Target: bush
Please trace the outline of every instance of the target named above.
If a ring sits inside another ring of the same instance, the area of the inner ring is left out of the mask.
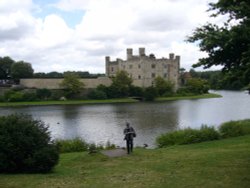
[[[52,100],[60,100],[63,96],[64,98],[64,91],[62,90],[52,90],[51,97]]]
[[[80,138],[74,138],[76,139],[66,140],[58,140],[57,139],[56,144],[59,149],[60,153],[74,152],[87,151],[88,149],[88,145],[85,141]]]
[[[50,135],[48,131],[48,127],[41,121],[32,119],[32,117],[27,115],[17,114],[6,116],[0,117],[0,173],[6,173],[29,172],[29,173],[36,172],[42,172],[42,173],[51,171],[53,167],[57,164],[59,158],[59,154],[55,144],[51,142]]]
[[[107,96],[105,92],[100,90],[95,89],[93,90],[88,94],[88,98],[91,99],[107,99]]]
[[[22,101],[37,101],[38,100],[36,94],[37,93],[31,92],[24,92],[23,94]]]
[[[46,100],[51,97],[51,93],[52,94],[50,90],[45,88],[41,89],[37,89],[36,92],[36,96],[41,100]]]
[[[151,86],[149,87],[147,87],[144,92],[144,97],[146,101],[152,101],[158,96],[157,89],[155,87]]]
[[[222,124],[219,128],[220,133],[223,138],[233,137],[240,136],[248,134],[250,134],[250,120],[248,119],[249,120],[233,121],[227,122]]]
[[[215,127],[208,127],[204,125],[199,130],[195,129],[188,128],[186,129],[175,131],[170,133],[162,134],[161,136],[157,137],[156,142],[159,148],[174,145],[179,145],[186,144],[199,143],[199,142],[215,140],[220,138],[219,133],[213,128]]]
[[[24,99],[24,93],[22,92],[16,91],[18,92],[15,92],[8,97],[10,98],[6,99],[10,102],[20,102],[24,100],[23,97]]]

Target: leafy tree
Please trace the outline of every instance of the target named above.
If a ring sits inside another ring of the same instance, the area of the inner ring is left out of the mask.
[[[186,84],[185,86],[190,93],[197,94],[201,94],[208,93],[209,87],[209,85],[207,81],[205,80],[204,80],[197,78],[191,78],[193,79],[189,79]]]
[[[80,81],[80,77],[76,74],[70,73],[68,73],[64,75],[64,79],[63,80],[60,84],[60,88],[61,86],[66,92],[66,97],[73,97],[75,95],[80,93],[80,92],[84,87],[84,83]]]
[[[15,61],[10,58],[11,57],[5,56],[7,57],[0,57],[0,79],[8,79],[10,76],[11,71],[11,67],[12,65]]]
[[[129,90],[132,84],[132,79],[131,79],[126,71],[121,71],[117,73],[115,77],[112,78],[112,83],[110,87],[109,88],[110,92],[112,93],[113,97],[125,97],[129,96]]]
[[[235,0],[220,0],[216,3],[210,3],[210,7],[209,11],[214,13],[210,17],[218,17],[224,15],[228,15],[228,19],[224,23],[222,26],[217,24],[207,23],[207,24],[197,28],[191,36],[189,36],[187,40],[190,42],[199,42],[200,50],[208,53],[208,57],[202,58],[199,61],[199,62],[193,65],[194,67],[203,66],[204,68],[208,68],[216,65],[220,65],[223,67],[223,71],[231,73],[238,80],[246,85],[250,82],[250,15],[250,1],[246,0],[237,1]]]
[[[18,61],[20,62],[13,63],[11,67],[11,77],[14,79],[27,78],[31,78],[33,75],[34,70],[33,69],[30,63],[29,63],[22,61]]]
[[[168,95],[173,93],[174,85],[174,84],[169,81],[164,80],[162,77],[158,76],[159,77],[156,77],[154,81],[156,89],[157,89],[159,95],[162,96],[165,94],[169,94]]]

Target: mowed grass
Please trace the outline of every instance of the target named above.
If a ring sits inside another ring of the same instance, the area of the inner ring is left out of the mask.
[[[53,105],[75,105],[94,104],[98,104],[117,103],[132,103],[137,102],[139,101],[132,98],[121,98],[119,99],[114,99],[94,100],[76,100],[56,101],[41,101],[21,102],[0,102],[0,107],[6,107],[25,106],[34,106]],[[215,98],[221,97],[223,96],[216,94],[210,93],[208,94],[197,95],[191,96],[180,96],[164,97],[156,98],[155,101],[166,101],[177,100],[192,99],[196,99]]]
[[[68,187],[75,188],[110,188],[116,187],[121,188],[136,187],[141,188],[156,187],[154,188],[178,187],[200,187],[204,188],[209,187],[213,188],[220,187],[232,188],[239,187],[250,187],[250,135],[244,136],[221,140],[188,145],[176,146],[160,149],[135,149],[133,155],[115,158],[109,158],[100,154],[90,155],[86,153],[74,153],[62,154],[60,157],[60,162],[56,167],[53,173],[47,174],[30,174],[0,175],[0,187],[9,188],[17,188],[21,187],[30,188],[64,188]]]

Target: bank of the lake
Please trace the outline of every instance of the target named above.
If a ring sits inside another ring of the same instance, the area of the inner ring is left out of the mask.
[[[115,99],[95,100],[72,100],[52,101],[40,101],[20,102],[0,102],[0,107],[9,107],[14,106],[12,107],[19,106],[37,106],[56,105],[75,105],[80,104],[78,105],[91,104],[98,104],[125,103],[131,103],[138,102],[138,100],[131,98],[122,98],[120,99]],[[156,98],[155,102],[156,101],[167,101],[176,100],[193,99],[212,98],[216,98],[221,97],[221,95],[212,93],[208,93],[210,94],[197,95],[187,96],[180,96],[166,97]]]
[[[238,137],[223,140],[187,145],[177,146],[161,149],[135,149],[135,152],[129,156],[114,158],[109,158],[100,154],[90,155],[86,153],[70,153],[60,155],[60,161],[52,174],[16,174],[12,175],[0,174],[0,187],[8,187],[17,188],[21,187],[32,188],[42,188],[46,187],[51,188],[58,187],[62,188],[71,187],[105,188],[118,187],[122,188],[133,187],[161,188],[170,187],[201,187],[205,188],[220,187],[232,188],[237,187],[249,187],[250,183],[250,135],[246,136]]]

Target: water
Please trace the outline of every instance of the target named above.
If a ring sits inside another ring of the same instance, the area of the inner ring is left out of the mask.
[[[40,119],[49,125],[52,138],[57,139],[68,139],[78,137],[84,138],[87,142],[106,145],[107,141],[123,147],[125,143],[123,140],[123,131],[126,121],[130,122],[138,134],[135,140],[135,145],[141,146],[145,143],[152,147],[154,146],[156,137],[163,133],[178,129],[187,127],[198,128],[203,124],[213,126],[217,126],[223,122],[250,118],[250,96],[244,92],[220,91],[212,91],[215,93],[221,94],[224,98],[185,100],[162,102],[148,102],[121,104],[106,104],[86,105],[44,106],[0,108],[0,115],[4,115],[14,113],[24,113],[31,114],[35,119]]]

